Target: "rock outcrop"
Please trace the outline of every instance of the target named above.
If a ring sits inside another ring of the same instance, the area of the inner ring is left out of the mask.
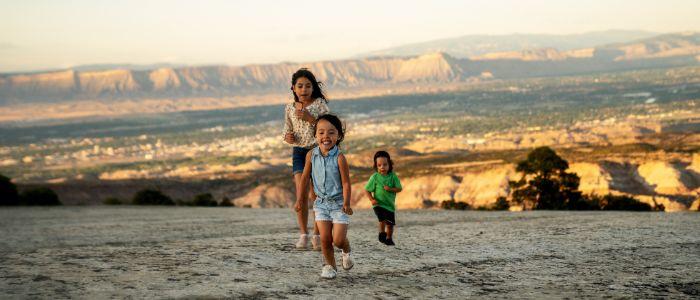
[[[639,175],[644,179],[646,183],[653,188],[655,192],[659,194],[674,195],[678,194],[683,195],[689,194],[691,191],[693,179],[687,172],[683,172],[682,169],[667,162],[657,161],[652,161],[640,165],[638,169]]]
[[[568,172],[576,173],[580,178],[579,190],[585,194],[595,194],[604,195],[611,192],[611,186],[612,178],[611,174],[600,165],[593,163],[571,163]]]
[[[584,194],[613,195],[629,195],[653,207],[661,205],[668,211],[698,210],[700,203],[700,187],[698,183],[698,172],[700,165],[700,155],[696,154],[690,159],[667,161],[657,159],[643,162],[605,160],[597,162],[572,162],[568,171],[575,173],[581,178],[579,188]],[[449,165],[449,168],[438,168],[433,176],[401,177],[404,190],[396,196],[397,209],[418,209],[439,207],[441,202],[450,200],[467,203],[473,208],[492,206],[498,198],[509,194],[508,180],[518,180],[521,175],[515,171],[515,166],[499,160],[492,161],[471,162]],[[264,184],[251,189],[232,201],[237,206],[247,206],[255,208],[284,207],[291,207],[296,199],[292,189],[272,185]],[[120,171],[100,173],[99,180],[117,183],[122,180],[149,176],[145,170],[120,170]],[[352,205],[356,208],[370,208],[371,204],[364,195],[365,180],[352,184]],[[269,168],[270,164],[254,160],[240,166],[212,165],[228,171],[236,170],[245,172]],[[195,171],[186,168],[182,170],[173,170],[170,177],[177,177],[181,173],[190,173]],[[179,190],[171,190],[171,194],[184,194]],[[471,171],[458,171],[460,167]],[[201,170],[205,173],[212,170]]]
[[[232,202],[238,207],[267,208],[291,207],[295,198],[292,191],[278,186],[273,186],[264,184],[255,188],[242,197],[234,199]]]

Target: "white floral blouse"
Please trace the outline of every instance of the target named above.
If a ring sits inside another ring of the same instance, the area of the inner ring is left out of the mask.
[[[298,118],[295,113],[294,102],[286,105],[285,108],[285,119],[283,135],[283,140],[286,133],[290,131],[293,131],[295,139],[293,146],[308,148],[310,148],[316,144],[316,142],[313,130],[313,124]],[[328,106],[323,99],[318,98],[311,104],[303,109],[306,110],[315,118],[330,111]]]

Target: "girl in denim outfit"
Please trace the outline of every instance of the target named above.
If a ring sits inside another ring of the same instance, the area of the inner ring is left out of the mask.
[[[344,155],[339,151],[338,146],[344,138],[344,131],[341,120],[333,115],[328,114],[319,116],[316,120],[315,135],[318,146],[314,148],[307,154],[301,179],[301,188],[297,190],[297,202],[303,200],[304,192],[308,186],[310,176],[313,181],[313,187],[316,197],[314,204],[315,220],[321,236],[321,247],[325,264],[322,269],[321,277],[328,279],[335,278],[337,273],[333,245],[342,249],[342,263],[343,269],[348,270],[352,268],[354,264],[350,251],[350,244],[347,238],[347,229],[349,222],[349,215],[353,214],[350,204],[351,188],[349,174],[349,166]]]
[[[313,73],[304,67],[292,75],[291,88],[295,102],[285,106],[284,141],[294,146],[292,155],[293,169],[293,176],[297,192],[300,188],[301,176],[304,166],[306,155],[316,144],[313,128],[318,116],[329,112],[326,98],[319,83]],[[320,238],[318,228],[314,225],[314,235],[308,234],[307,224],[308,220],[308,208],[307,197],[295,203],[294,208],[296,212],[300,231],[300,237],[296,244],[297,249],[304,249],[308,247],[308,240],[311,239],[313,250],[320,250]],[[316,198],[312,195],[312,199]]]

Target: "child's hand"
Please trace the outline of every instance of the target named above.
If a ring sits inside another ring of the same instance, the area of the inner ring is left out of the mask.
[[[300,212],[302,209],[301,200],[297,200],[294,206],[294,210],[297,212]]]
[[[390,187],[386,185],[383,187],[385,191],[391,192],[393,193],[392,189]]]
[[[353,213],[353,212],[352,208],[348,205],[344,204],[342,208],[342,210],[345,214],[350,215],[354,214]]]
[[[308,122],[310,122],[315,119],[314,118],[306,109],[296,109],[295,112],[296,117],[302,120],[304,120]]]
[[[370,201],[374,207],[375,206],[378,205],[378,201],[377,203],[376,199],[370,199]]]
[[[293,144],[295,142],[295,138],[293,132],[287,132],[284,139],[286,143]]]

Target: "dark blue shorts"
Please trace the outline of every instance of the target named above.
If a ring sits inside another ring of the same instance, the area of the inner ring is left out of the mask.
[[[311,150],[306,148],[300,147],[293,147],[292,160],[292,162],[293,174],[302,173],[305,165],[305,161],[307,153]]]

